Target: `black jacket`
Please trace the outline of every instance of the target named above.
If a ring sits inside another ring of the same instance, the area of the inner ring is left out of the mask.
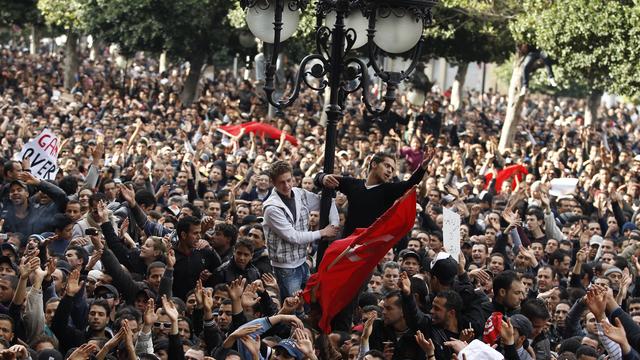
[[[229,283],[233,280],[237,279],[238,277],[242,277],[246,279],[248,284],[256,280],[260,279],[260,273],[258,269],[252,264],[248,264],[245,269],[240,269],[236,264],[232,256],[232,258],[224,263],[219,267],[215,270],[213,278],[213,286],[222,283]]]
[[[207,270],[214,275],[216,270],[221,264],[220,258],[212,249],[203,249],[199,250],[195,249],[186,254],[181,252],[176,245],[174,247],[176,262],[174,269],[173,295],[186,301],[186,296],[188,292],[195,288],[196,282],[203,270]]]

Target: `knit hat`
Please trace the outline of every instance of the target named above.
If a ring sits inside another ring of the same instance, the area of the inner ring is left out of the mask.
[[[533,331],[533,327],[531,322],[526,316],[519,314],[515,314],[509,318],[510,321],[513,327],[518,330],[519,335],[524,336],[528,338]]]
[[[88,272],[87,279],[89,280],[98,281],[101,277],[103,273],[99,270],[92,270]]]
[[[606,270],[604,274],[605,277],[613,273],[618,273],[622,274],[622,272],[620,268],[614,266]]]
[[[631,222],[627,222],[622,226],[622,230],[623,232],[629,230],[636,230],[637,228],[635,224]]]

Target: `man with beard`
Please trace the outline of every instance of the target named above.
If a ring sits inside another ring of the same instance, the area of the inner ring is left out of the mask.
[[[432,340],[435,346],[435,353],[436,359],[450,359],[453,353],[451,349],[443,344],[451,338],[459,338],[460,329],[458,321],[463,308],[462,298],[454,291],[450,290],[446,290],[438,292],[433,300],[429,316],[419,310],[413,296],[412,297],[410,282],[407,274],[403,274],[400,280],[402,295],[402,308],[404,314],[412,314],[405,318],[407,325],[412,332],[420,331],[428,338]]]
[[[368,165],[368,175],[366,179],[359,179],[330,174],[319,173],[314,180],[316,187],[324,189],[336,189],[341,193],[345,194],[349,204],[349,208],[342,234],[343,238],[349,236],[358,228],[367,228],[388,209],[412,186],[419,184],[423,178],[429,163],[434,154],[434,150],[430,149],[425,152],[423,160],[407,181],[393,182],[396,172],[396,160],[391,155],[379,152],[373,155]],[[352,304],[346,306],[333,320],[332,328],[338,331],[349,331],[351,327],[353,310],[356,306],[352,300]],[[322,254],[322,246],[327,244],[320,244]],[[357,294],[354,298],[358,298]]]

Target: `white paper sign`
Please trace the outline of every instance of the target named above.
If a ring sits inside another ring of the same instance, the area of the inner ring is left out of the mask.
[[[477,360],[500,360],[505,359],[503,355],[488,345],[476,339],[474,340],[460,352],[458,356],[461,360],[463,358]]]
[[[559,197],[573,193],[576,189],[579,180],[576,178],[558,178],[550,180],[550,187],[549,194],[553,196]]]
[[[443,234],[444,250],[451,255],[454,260],[458,261],[458,257],[461,250],[460,247],[460,233],[461,219],[460,215],[446,208],[443,208]]]
[[[37,137],[27,143],[23,148],[19,155],[19,159],[23,160],[27,158],[30,160],[30,173],[41,180],[54,180],[59,169],[57,162],[59,150],[59,141],[56,135],[52,133],[49,129],[45,129]]]

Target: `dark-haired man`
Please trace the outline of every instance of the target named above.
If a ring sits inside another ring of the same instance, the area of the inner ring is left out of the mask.
[[[64,212],[67,200],[67,197],[64,191],[55,185],[49,182],[39,180],[29,173],[24,171],[17,175],[18,179],[13,181],[9,185],[9,195],[10,203],[6,210],[5,221],[3,231],[30,235],[51,231],[51,220],[55,214]],[[35,198],[30,198],[29,193],[28,186],[32,186],[54,201],[45,204],[37,204]]]
[[[357,228],[367,228],[390,207],[399,198],[412,186],[420,183],[426,171],[427,166],[432,156],[431,151],[425,155],[421,164],[407,181],[393,182],[396,172],[396,161],[393,156],[383,153],[375,153],[368,165],[368,175],[366,179],[359,179],[337,175],[319,173],[315,179],[315,185],[322,188],[336,189],[347,196],[349,207],[342,236],[348,236]]]
[[[407,181],[393,182],[396,172],[396,161],[393,156],[383,153],[375,153],[368,164],[368,175],[366,179],[359,179],[337,175],[320,173],[314,179],[315,185],[320,188],[336,189],[347,196],[349,207],[342,233],[343,238],[349,236],[358,228],[367,228],[388,209],[412,186],[419,184],[424,176],[428,165],[433,155],[433,151],[425,152],[423,161]],[[349,331],[351,327],[351,315],[355,306],[353,302],[334,318],[332,329],[343,331]]]
[[[173,288],[174,296],[178,297],[184,300],[188,292],[195,287],[197,279],[200,278],[205,282],[221,264],[220,258],[214,251],[209,248],[198,248],[198,243],[201,238],[201,223],[199,219],[191,216],[185,216],[178,221],[176,230],[178,238],[178,242],[174,246],[176,261],[174,268],[174,280]]]
[[[492,302],[483,303],[484,317],[488,319],[493,312],[500,312],[504,315],[510,316],[514,311],[520,307],[521,302],[525,299],[526,295],[524,286],[522,282],[514,271],[509,270],[498,274],[493,280],[493,289],[494,297]]]

